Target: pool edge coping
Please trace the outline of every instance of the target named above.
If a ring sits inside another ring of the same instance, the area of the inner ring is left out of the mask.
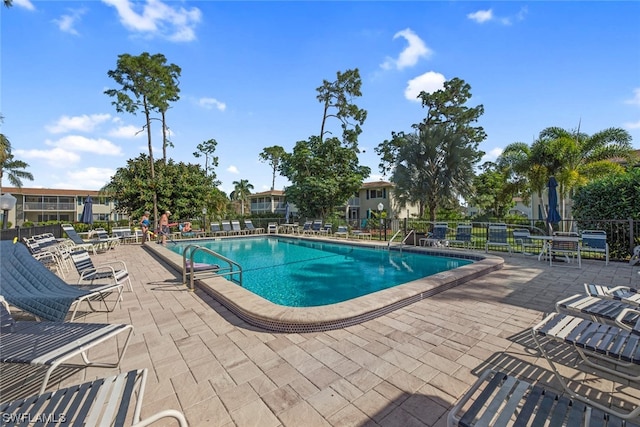
[[[196,281],[197,286],[247,323],[268,330],[280,332],[316,332],[339,329],[379,317],[416,302],[452,288],[493,271],[501,269],[504,264],[504,259],[497,256],[462,250],[453,250],[445,248],[404,247],[403,250],[413,252],[474,260],[475,262],[455,269],[439,273],[339,303],[314,307],[288,307],[275,304],[221,277],[204,278]],[[160,245],[145,244],[145,248],[160,258],[178,273],[182,275],[182,256]],[[381,250],[388,250],[382,242],[356,241],[349,241],[312,237],[304,240],[346,244],[370,248],[374,246]],[[391,246],[389,250],[399,250],[397,246]],[[198,239],[192,241],[197,244]],[[292,237],[285,235],[281,237]]]

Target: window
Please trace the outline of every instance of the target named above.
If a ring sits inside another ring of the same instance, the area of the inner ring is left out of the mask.
[[[378,199],[378,198],[382,199],[386,199],[386,189],[369,189],[371,190],[367,190],[367,199]]]

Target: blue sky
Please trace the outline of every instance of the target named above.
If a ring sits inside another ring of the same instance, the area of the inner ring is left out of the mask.
[[[634,147],[640,148],[640,2],[517,2],[505,1],[327,2],[163,1],[159,0],[49,1],[15,0],[12,9],[1,8],[1,95],[2,131],[10,140],[17,158],[28,162],[35,179],[24,186],[99,190],[126,161],[148,151],[144,132],[136,135],[144,123],[143,115],[117,114],[104,90],[119,87],[107,76],[121,54],[160,53],[182,69],[180,99],[166,115],[175,147],[168,154],[177,161],[204,163],[192,155],[199,143],[214,137],[220,162],[216,171],[223,190],[230,193],[233,181],[247,178],[257,192],[271,188],[271,169],[257,157],[264,147],[280,144],[289,152],[297,142],[319,133],[323,111],[315,92],[324,80],[334,81],[337,72],[358,67],[362,78],[362,95],[355,103],[369,112],[359,141],[362,163],[373,168],[369,181],[382,178],[374,148],[394,131],[408,131],[426,115],[415,96],[422,90],[433,91],[455,76],[471,84],[471,105],[484,104],[485,112],[480,121],[489,137],[479,146],[487,153],[484,160],[493,160],[506,145],[515,142],[531,143],[543,128],[554,126],[594,133],[609,127],[621,127],[631,132]],[[154,156],[161,157],[160,126],[153,122]],[[288,181],[277,176],[276,188],[282,189]]]

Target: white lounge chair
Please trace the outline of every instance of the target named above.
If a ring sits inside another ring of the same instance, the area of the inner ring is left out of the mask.
[[[614,414],[610,409],[600,404],[587,404],[574,397],[563,395],[537,385],[534,385],[501,372],[489,369],[484,371],[478,379],[449,412],[447,423],[449,427],[493,426],[492,427],[545,425],[552,426],[579,426],[596,425],[604,427],[609,426],[626,426],[625,421]]]
[[[54,370],[59,367],[104,367],[111,368],[118,367],[127,348],[133,327],[125,324],[67,323],[46,321],[42,322],[32,321],[15,321],[10,313],[8,303],[0,295],[0,314],[1,322],[0,326],[2,346],[0,353],[0,362],[5,363],[25,364],[47,367],[39,393],[44,393],[51,375]],[[114,344],[117,336],[121,333],[125,334],[125,339],[120,351],[115,344],[116,360],[108,362],[92,362],[89,358],[87,352],[92,348],[102,343],[109,342],[110,346]],[[82,356],[83,364],[70,364],[69,361],[76,359]],[[9,379],[4,377],[5,383]]]
[[[638,344],[640,334],[637,323],[632,326],[624,323],[623,319],[637,311],[633,309],[624,309],[618,316],[615,326],[563,313],[554,313],[549,315],[537,325],[532,328],[532,336],[538,348],[547,361],[555,376],[565,391],[573,397],[594,406],[601,405],[578,393],[569,388],[566,381],[561,375],[555,365],[553,358],[547,352],[540,337],[545,337],[563,345],[570,345],[578,352],[584,363],[596,369],[626,380],[636,381],[640,380],[638,369],[640,365],[640,350]],[[640,406],[627,413],[611,412],[618,416],[627,419],[640,415]],[[594,362],[601,359],[608,364]]]
[[[172,418],[177,421],[180,427],[187,427],[187,422],[183,414],[176,410],[166,409],[141,421],[141,408],[146,385],[147,369],[131,371],[54,391],[0,404],[3,421],[3,425],[11,425],[39,420],[38,426],[78,425],[89,426],[121,426],[144,427],[164,418]],[[131,407],[134,395],[136,399],[135,406]],[[132,413],[132,420],[127,417]]]
[[[113,280],[114,285],[121,285],[128,284],[130,292],[133,290],[126,264],[124,261],[119,260],[103,263],[99,265],[94,265],[92,260],[86,250],[72,252],[71,257],[75,267],[79,275],[78,284],[89,282],[92,286],[95,281],[104,279]]]

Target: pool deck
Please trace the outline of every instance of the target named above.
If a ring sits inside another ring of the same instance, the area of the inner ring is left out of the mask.
[[[503,268],[376,318],[341,329],[307,333],[283,333],[264,330],[246,323],[199,288],[192,293],[183,286],[181,276],[140,245],[122,245],[106,253],[92,256],[96,264],[117,259],[126,261],[135,291],[125,293],[121,306],[111,313],[92,313],[80,320],[90,322],[131,323],[135,332],[119,369],[91,368],[72,372],[51,381],[50,388],[77,383],[136,368],[150,369],[142,412],[143,418],[168,407],[184,411],[190,426],[445,426],[447,411],[487,367],[497,367],[513,375],[558,388],[549,367],[535,347],[529,330],[564,297],[583,292],[583,282],[640,287],[639,268],[623,263],[583,260],[581,269],[549,265],[532,256],[517,254],[505,256]],[[640,403],[639,384],[621,384],[593,374],[583,365],[576,366],[575,354],[558,347],[554,354],[565,376],[580,381],[581,391],[600,401],[628,409]],[[31,394],[29,388],[6,390],[0,388],[3,397]],[[67,281],[73,283],[74,275],[67,275]]]

